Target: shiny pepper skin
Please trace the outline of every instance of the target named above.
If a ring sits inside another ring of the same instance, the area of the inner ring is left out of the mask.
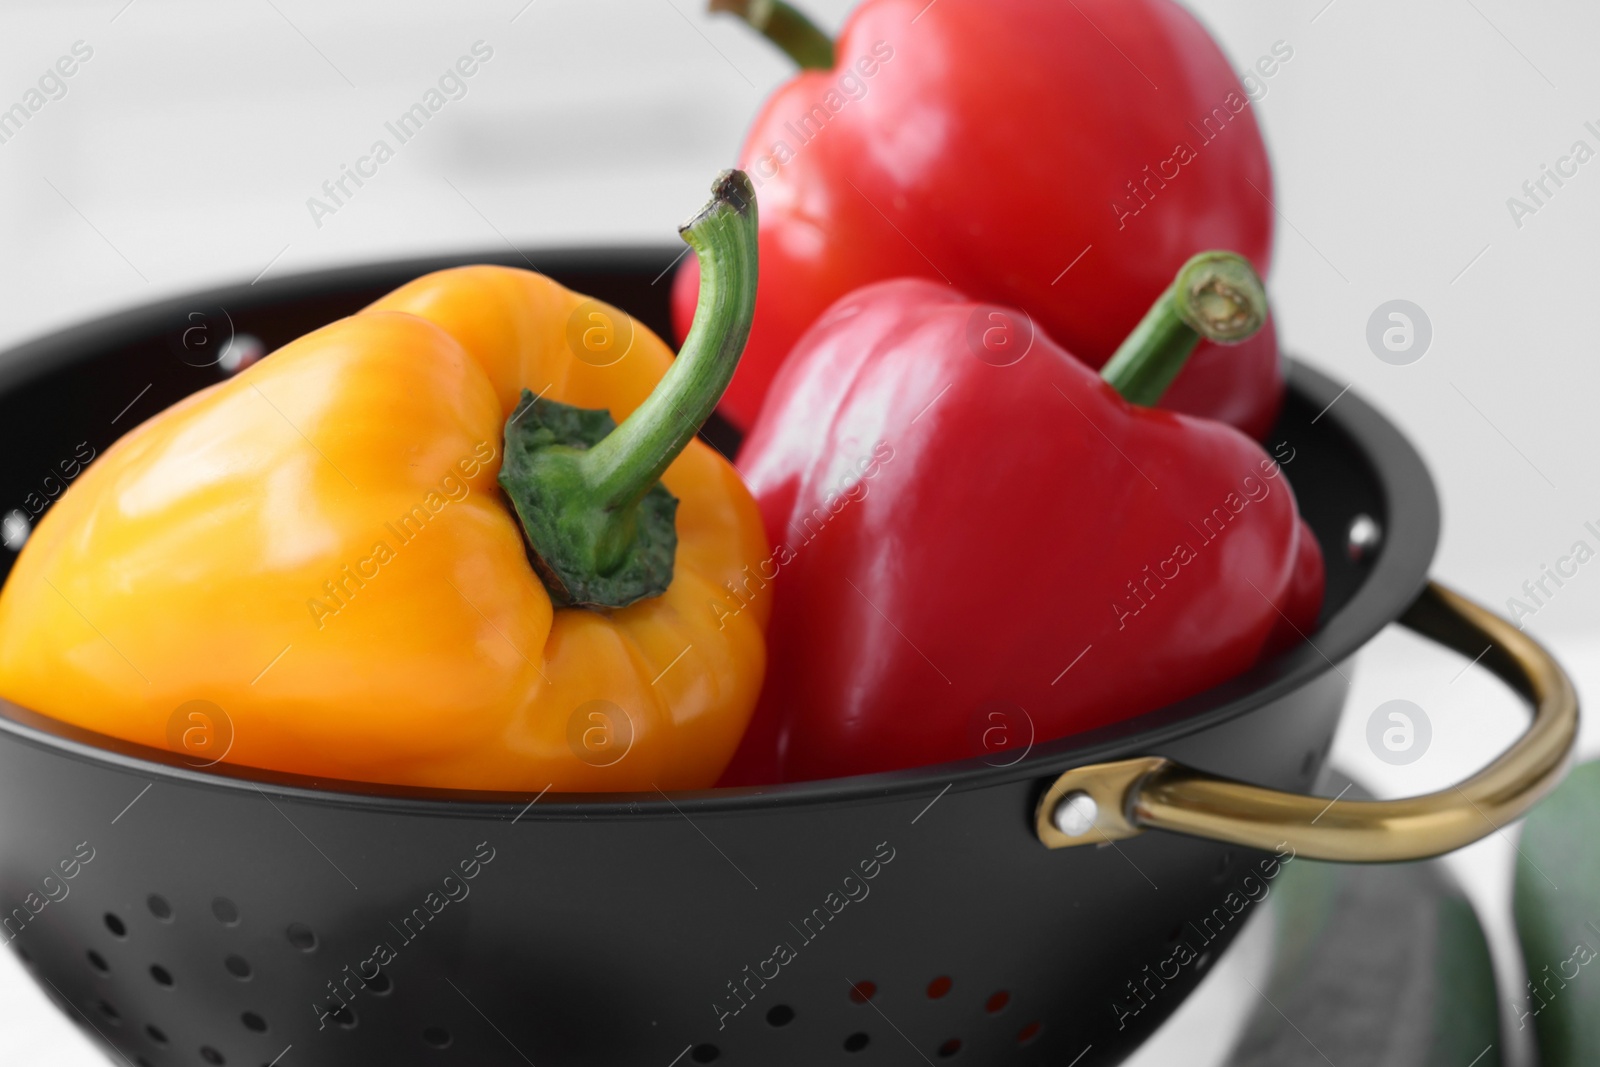
[[[749,130],[740,157],[762,197],[762,278],[750,344],[720,410],[748,430],[778,369],[805,330],[833,301],[868,283],[909,275],[948,284],[969,297],[1025,310],[1042,330],[1091,367],[1101,366],[1187,257],[1206,248],[1231,248],[1267,274],[1273,234],[1273,174],[1249,98],[1220,50],[1195,17],[1172,0],[865,0],[854,9],[837,40],[834,69],[802,71],[772,94]],[[1258,438],[1266,435],[1280,406],[1284,380],[1271,328],[1226,353],[1204,342],[1160,406],[1221,419]],[[673,302],[680,335],[693,312],[698,271],[691,257],[676,276]]]
[[[523,389],[623,418],[649,394],[672,360],[667,347],[637,323],[627,355],[603,367],[577,357],[568,332],[577,311],[626,318],[531,272],[482,266],[437,272],[410,283],[363,311],[301,338],[235,377],[188,398],[127,434],[94,463],[37,525],[0,597],[0,694],[25,707],[88,729],[161,749],[173,744],[169,724],[187,701],[210,701],[232,725],[228,762],[313,776],[434,787],[526,791],[644,791],[711,786],[739,741],[763,678],[765,606],[720,625],[705,605],[768,551],[756,509],[734,469],[710,448],[693,441],[662,478],[679,500],[676,572],[665,595],[617,610],[555,609],[528,560],[519,523],[496,486],[505,422]]]
[[[984,756],[985,708],[1025,716],[1039,742],[1117,722],[1203,691],[1314,630],[1323,592],[1322,557],[1278,461],[1231,426],[1132,404],[1042,333],[1016,361],[998,366],[971,340],[970,323],[984,311],[941,284],[907,278],[866,287],[837,303],[807,334],[780,375],[741,456],[741,467],[760,505],[775,554],[739,607],[773,604],[769,674],[756,717],[723,784],[738,785],[850,775]]]

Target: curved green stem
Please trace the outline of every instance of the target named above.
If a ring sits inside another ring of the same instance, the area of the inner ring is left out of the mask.
[[[1208,251],[1191,258],[1101,370],[1101,376],[1131,403],[1153,407],[1178,374],[1201,337],[1225,345],[1240,343],[1255,334],[1266,321],[1268,306],[1263,284],[1248,261],[1233,252]]]
[[[726,171],[713,184],[714,199],[679,231],[698,256],[701,277],[698,301],[692,326],[675,361],[651,395],[611,434],[583,457],[597,494],[607,509],[623,509],[641,498],[705,423],[731,380],[747,340],[753,316],[757,284],[757,219],[754,189],[743,171]]]
[[[743,171],[724,171],[713,185],[713,200],[679,231],[699,257],[701,280],[695,319],[680,353],[651,394],[619,427],[607,412],[582,409],[525,394],[507,423],[500,481],[522,521],[534,565],[556,604],[615,608],[664,592],[671,580],[676,543],[675,514],[677,502],[659,481],[666,469],[695,436],[722,396],[742,355],[753,317],[757,280],[757,210],[753,187]]]
[[[792,58],[803,69],[831,69],[835,62],[834,41],[796,8],[782,0],[709,0],[709,11],[729,13],[739,17],[765,36]]]

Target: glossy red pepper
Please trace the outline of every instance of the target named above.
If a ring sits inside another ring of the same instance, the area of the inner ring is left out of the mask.
[[[1263,275],[1268,268],[1274,219],[1270,165],[1247,94],[1205,29],[1177,3],[1162,0],[863,0],[833,45],[785,4],[764,0],[714,0],[754,21],[808,68],[776,91],[750,129],[740,156],[761,197],[761,280],[751,342],[719,410],[748,429],[778,368],[803,332],[835,300],[869,282],[910,275],[949,284],[967,296],[1023,309],[1058,342],[1093,367],[1100,367],[1188,257],[1206,248],[1226,247],[1245,255]],[[1223,419],[1258,437],[1268,432],[1281,400],[1283,382],[1274,338],[1268,330],[1226,355],[1201,348],[1162,406]],[[680,337],[692,318],[698,274],[690,256],[675,279],[674,306]]]
[[[758,711],[723,784],[739,785],[855,774],[975,756],[994,750],[989,723],[1000,708],[1015,740],[1043,741],[1126,719],[1205,690],[1314,629],[1323,591],[1322,557],[1278,461],[1233,427],[1146,407],[1172,380],[1195,341],[1195,326],[1236,328],[1247,305],[1259,327],[1266,303],[1243,260],[1216,253],[1195,257],[1098,376],[1043,334],[998,356],[982,332],[1022,321],[1015,311],[969,302],[942,284],[909,278],[867,286],[832,306],[804,338],[777,380],[741,457],[742,472],[757,498],[774,554],[715,610],[736,613],[771,597],[771,660]]]

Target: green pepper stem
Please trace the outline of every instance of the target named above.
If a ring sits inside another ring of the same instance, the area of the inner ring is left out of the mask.
[[[754,312],[758,273],[756,200],[752,184],[744,171],[724,171],[713,184],[713,199],[679,231],[698,256],[700,269],[699,295],[693,323],[677,358],[650,396],[610,434],[586,452],[581,462],[597,503],[609,512],[623,511],[637,504],[704,424],[730,382],[747,341]]]
[[[1237,344],[1254,335],[1266,321],[1268,306],[1263,284],[1248,261],[1233,252],[1208,251],[1191,258],[1101,370],[1101,376],[1131,403],[1153,407],[1168,388],[1201,338],[1225,345]]]
[[[709,11],[733,14],[764,35],[787,54],[803,69],[831,69],[835,62],[834,41],[802,13],[784,0],[709,0]]]
[[[752,325],[757,281],[757,209],[752,185],[743,171],[724,171],[713,184],[713,200],[679,231],[699,257],[701,272],[699,300],[693,324],[681,352],[649,396],[618,426],[606,410],[580,408],[537,397],[527,390],[505,426],[504,456],[498,478],[526,533],[529,558],[557,607],[619,608],[664,593],[671,583],[677,542],[675,518],[678,502],[659,479],[700,429],[732,378]]]

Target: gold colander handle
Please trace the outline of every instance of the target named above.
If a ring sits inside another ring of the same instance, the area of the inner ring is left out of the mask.
[[[1407,627],[1479,662],[1515,690],[1534,710],[1530,728],[1494,762],[1461,784],[1428,795],[1388,801],[1337,801],[1262,788],[1201,772],[1163,758],[1148,757],[1075,768],[1060,775],[1043,795],[1036,809],[1036,835],[1050,849],[1096,844],[1159,829],[1266,850],[1289,846],[1298,857],[1349,862],[1390,862],[1428,858],[1472,843],[1522,815],[1560,781],[1576,738],[1579,712],[1575,689],[1565,672],[1543,647],[1496,614],[1435,583],[1429,584],[1400,620]]]

